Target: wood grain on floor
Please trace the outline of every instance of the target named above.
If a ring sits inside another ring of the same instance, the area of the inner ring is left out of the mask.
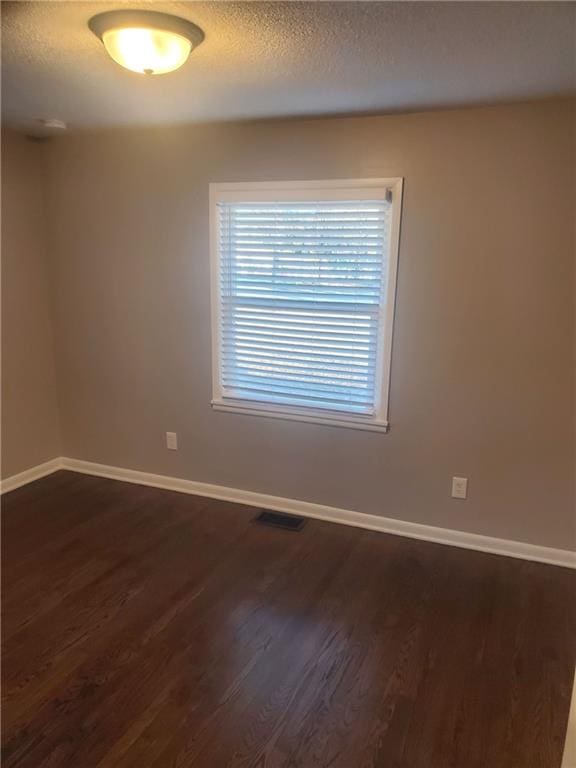
[[[60,471],[3,497],[3,766],[13,768],[560,768],[576,650],[575,574],[568,570],[314,521],[297,534],[251,524],[255,510],[242,506]]]

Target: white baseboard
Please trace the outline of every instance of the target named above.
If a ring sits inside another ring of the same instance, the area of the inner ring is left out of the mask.
[[[447,529],[347,510],[319,504],[203,483],[194,481],[110,466],[68,458],[62,458],[62,468],[78,472],[144,485],[289,513],[336,523],[469,549],[572,568],[576,568],[576,552],[534,545],[527,543],[490,537],[478,534]]]
[[[30,468],[22,472],[4,479],[0,483],[0,495],[16,489],[33,481],[46,476],[62,468],[62,459],[59,457]]]
[[[376,531],[468,549],[576,569],[576,552],[539,546],[523,542],[489,537],[484,535],[442,528],[347,510],[319,504],[226,487],[106,465],[64,457],[60,457],[3,480],[0,484],[0,493],[5,493],[61,469],[143,485],[283,512]]]

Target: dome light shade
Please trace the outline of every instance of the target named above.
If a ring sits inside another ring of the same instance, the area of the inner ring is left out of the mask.
[[[148,74],[163,74],[179,68],[187,59],[191,50],[191,42],[187,39],[171,32],[141,28],[123,28],[109,30],[103,33],[102,40],[104,45],[111,58],[123,67],[133,71]]]
[[[167,14],[150,11],[132,11],[128,10],[102,13],[89,20],[89,27],[102,41],[106,50],[113,60],[122,66],[132,71],[144,74],[162,74],[175,70],[184,64],[193,48],[202,42],[204,35],[201,29],[189,21]]]

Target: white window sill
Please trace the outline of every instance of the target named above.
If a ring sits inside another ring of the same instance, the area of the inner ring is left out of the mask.
[[[250,405],[230,402],[222,400],[212,400],[212,406],[214,410],[239,414],[272,418],[348,428],[360,430],[385,433],[389,431],[389,422],[379,421],[369,418],[340,414],[328,415],[324,412],[292,408],[288,409],[256,403]]]

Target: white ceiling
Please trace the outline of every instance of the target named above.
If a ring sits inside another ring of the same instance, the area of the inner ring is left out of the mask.
[[[573,93],[576,89],[575,58],[576,2],[186,2],[51,2],[2,2],[3,115],[6,123],[26,129],[38,118],[59,118],[73,127],[238,119],[336,113],[373,112],[457,105]],[[149,78],[120,68],[107,56],[100,42],[87,28],[88,18],[101,11],[126,7],[151,8],[188,18],[203,28],[207,37],[179,72]]]

